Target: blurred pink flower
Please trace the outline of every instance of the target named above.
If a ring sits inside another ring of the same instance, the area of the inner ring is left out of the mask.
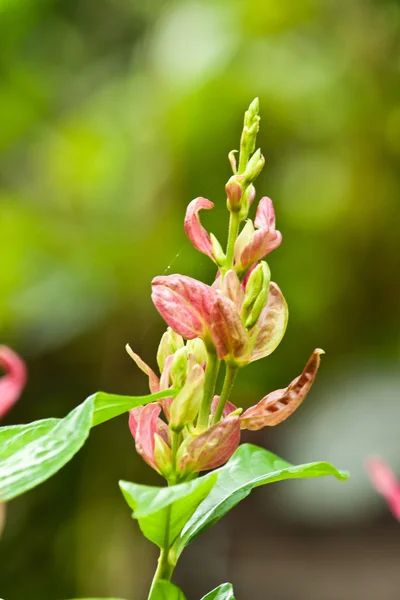
[[[0,419],[3,418],[13,405],[18,399],[25,385],[27,378],[27,374],[25,364],[21,358],[10,348],[6,346],[0,346],[0,366],[4,367],[5,373],[0,379]]]
[[[400,484],[396,476],[388,464],[383,460],[379,458],[369,458],[366,464],[366,468],[373,486],[385,499],[392,513],[396,519],[400,520]]]

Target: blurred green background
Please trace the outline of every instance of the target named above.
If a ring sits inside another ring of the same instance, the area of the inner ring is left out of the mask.
[[[259,140],[267,164],[257,183],[258,197],[269,195],[274,201],[283,245],[268,258],[274,276],[288,300],[291,313],[286,337],[272,357],[252,365],[240,377],[232,400],[246,406],[275,388],[287,385],[300,371],[315,346],[326,350],[316,384],[303,408],[280,427],[243,437],[277,452],[292,462],[326,459],[352,471],[351,481],[293,481],[260,489],[185,552],[175,578],[193,600],[225,580],[233,581],[238,599],[297,600],[396,600],[399,596],[400,528],[370,486],[363,469],[366,456],[380,454],[400,470],[400,327],[399,316],[400,2],[396,0],[175,0],[0,0],[0,339],[20,352],[28,362],[30,378],[25,392],[4,423],[26,422],[49,416],[62,416],[95,390],[139,394],[147,391],[146,380],[123,351],[127,342],[152,364],[164,326],[150,299],[150,279],[159,273],[180,272],[211,282],[215,272],[210,261],[191,247],[182,230],[185,206],[200,194],[216,202],[215,210],[204,215],[205,226],[225,240],[227,225],[224,185],[230,174],[227,153],[238,145],[244,110],[255,96],[260,96],[262,122]],[[0,596],[7,600],[61,600],[74,597],[117,596],[138,600],[145,598],[156,562],[156,550],[142,537],[117,487],[118,478],[158,484],[159,479],[137,458],[124,416],[95,430],[87,446],[59,475],[9,505],[7,525],[0,546]]]

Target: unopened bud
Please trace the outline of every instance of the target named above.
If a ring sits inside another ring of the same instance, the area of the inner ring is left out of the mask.
[[[240,220],[243,221],[247,219],[250,207],[254,200],[255,196],[255,189],[253,185],[249,185],[246,189],[243,195],[242,205],[239,214]]]
[[[248,109],[245,113],[244,121],[244,125],[250,126],[254,125],[254,123],[258,122],[260,118],[259,115],[259,100],[257,96],[251,103]]]
[[[224,252],[217,238],[211,233],[210,232],[210,236],[212,247],[212,253],[214,258],[216,262],[219,267],[223,267],[225,265],[226,257]]]
[[[160,342],[157,353],[157,361],[161,374],[164,369],[167,357],[173,354],[178,350],[184,346],[184,342],[183,338],[169,327],[168,327],[166,332],[163,335]]]
[[[202,365],[206,362],[208,357],[206,347],[203,341],[199,338],[197,338],[188,341],[186,346],[187,348],[188,356],[192,356],[195,362],[196,363]]]
[[[247,329],[252,328],[256,323],[263,309],[267,303],[270,279],[271,275],[269,267],[265,261],[261,261],[260,263],[252,272],[247,283],[246,288],[245,297],[242,308],[242,319]]]
[[[185,346],[176,351],[174,355],[171,367],[170,373],[170,377],[172,384],[175,389],[179,389],[183,388],[186,379],[187,365],[187,350]]]
[[[225,187],[226,192],[227,196],[227,205],[228,209],[232,212],[238,212],[242,206],[243,188],[243,176],[239,176],[233,175],[228,181]]]
[[[171,449],[165,441],[159,434],[155,433],[154,436],[154,461],[160,473],[166,478],[170,477],[172,470],[172,458]]]
[[[187,377],[184,386],[174,399],[171,406],[170,413],[170,428],[174,431],[178,432],[182,430],[184,426],[193,422],[197,417],[203,397],[204,381],[205,374],[203,368],[199,365],[194,365]]]
[[[265,160],[259,148],[253,155],[250,159],[246,167],[244,174],[244,180],[246,184],[252,183],[258,176],[263,168],[265,163]]]
[[[254,232],[254,227],[251,219],[247,220],[245,225],[236,240],[234,250],[234,255],[235,263],[239,263],[240,257],[245,247],[250,243],[253,238]]]

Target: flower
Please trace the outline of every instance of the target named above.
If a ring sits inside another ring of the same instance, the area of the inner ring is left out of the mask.
[[[237,239],[235,245],[235,268],[241,272],[244,272],[255,263],[280,245],[282,241],[282,235],[279,231],[275,229],[275,215],[272,200],[267,197],[263,197],[258,204],[255,221],[256,232],[251,221],[247,221],[246,225]]]
[[[398,521],[400,519],[400,484],[396,476],[388,464],[383,460],[379,458],[370,458],[366,464],[367,471],[373,486],[385,499],[392,513]]]
[[[19,397],[26,383],[27,376],[25,364],[19,356],[10,348],[6,346],[0,346],[0,365],[5,369],[5,374],[0,379],[0,419],[4,417]]]
[[[202,197],[198,197],[189,203],[186,213],[184,224],[185,231],[189,239],[195,248],[212,259],[214,261],[212,244],[210,236],[203,226],[201,225],[199,216],[198,214],[201,209],[208,210],[213,209],[214,203]]]

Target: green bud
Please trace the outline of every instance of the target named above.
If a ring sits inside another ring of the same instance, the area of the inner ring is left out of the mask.
[[[248,109],[245,114],[244,121],[244,125],[248,126],[249,127],[254,124],[254,123],[259,121],[260,117],[259,116],[259,100],[257,96],[251,103]]]
[[[253,182],[257,178],[264,166],[265,160],[261,153],[259,148],[253,155],[250,159],[246,167],[244,174],[244,179],[246,184],[248,185]]]
[[[240,143],[240,156],[238,174],[244,174],[249,158],[255,149],[256,140],[259,128],[259,123],[260,119],[259,112],[259,101],[256,97],[251,104],[245,114],[244,121],[244,125]]]
[[[203,368],[196,363],[191,370],[188,375],[184,386],[174,399],[171,405],[170,412],[170,428],[174,431],[179,432],[187,425],[193,422],[197,417],[203,397],[204,383],[205,374]]]
[[[212,250],[213,256],[216,262],[219,267],[224,267],[226,259],[225,253],[224,252],[218,240],[214,235],[215,234],[210,233],[210,237],[212,246]]]
[[[196,364],[202,365],[206,362],[208,357],[206,348],[203,340],[199,338],[197,338],[188,341],[186,346],[188,354],[188,356],[192,356]]]
[[[183,338],[169,327],[168,327],[166,332],[163,335],[160,342],[157,353],[157,362],[161,373],[164,369],[165,363],[167,357],[173,354],[178,350],[184,346],[184,342]]]
[[[186,379],[187,367],[187,361],[188,359],[186,346],[176,351],[173,359],[170,372],[170,376],[172,384],[175,389],[179,389],[183,388]]]
[[[259,265],[252,271],[246,286],[245,298],[242,307],[242,312],[241,316],[246,328],[251,329],[256,323],[261,313],[267,302],[271,275],[269,267],[265,261],[261,261]]]
[[[161,474],[166,478],[170,476],[172,472],[172,456],[171,449],[161,436],[156,433],[154,435],[154,460]]]

